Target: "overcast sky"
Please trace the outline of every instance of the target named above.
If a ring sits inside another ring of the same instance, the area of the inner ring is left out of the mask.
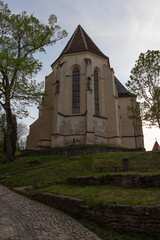
[[[110,58],[111,67],[114,68],[116,77],[124,84],[126,83],[129,78],[130,72],[134,65],[140,53],[149,50],[160,50],[160,0],[90,0],[3,0],[4,3],[8,3],[9,9],[11,9],[13,13],[19,13],[25,10],[28,14],[32,13],[44,23],[47,23],[47,20],[50,14],[55,14],[58,18],[59,25],[68,32],[68,37],[60,41],[51,47],[46,48],[47,54],[38,54],[38,58],[43,62],[43,70],[38,74],[37,81],[44,81],[45,76],[51,72],[51,68],[50,66],[57,58],[65,46],[78,24],[80,24],[104,54]],[[160,142],[160,130],[157,128],[148,129],[144,128],[145,144],[146,149],[151,150],[155,141],[155,137]],[[33,118],[23,119],[29,126],[38,116],[38,112],[36,107],[30,111]]]

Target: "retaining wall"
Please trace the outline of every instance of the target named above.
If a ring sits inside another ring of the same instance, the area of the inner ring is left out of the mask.
[[[90,218],[96,222],[107,226],[111,226],[116,229],[119,229],[128,231],[141,232],[156,233],[160,233],[160,206],[131,206],[111,205],[103,204],[98,206],[93,209],[91,209],[85,205],[83,203],[80,199],[72,198],[64,196],[57,195],[45,193],[39,193],[37,196],[37,200],[38,200],[60,210],[69,214],[77,214],[85,218]]]
[[[160,187],[160,175],[150,175],[132,174],[119,174],[115,175],[107,175],[99,177],[93,176],[86,177],[68,178],[66,181],[67,184],[74,185],[114,185],[126,187],[138,187],[142,188],[155,187]]]
[[[54,148],[46,150],[25,150],[21,153],[20,157],[34,156],[49,155],[67,155],[72,156],[84,154],[100,153],[111,152],[129,152],[138,151],[142,151],[145,149],[131,149],[114,147],[100,146],[89,146],[85,147],[81,146],[83,147],[65,148]]]

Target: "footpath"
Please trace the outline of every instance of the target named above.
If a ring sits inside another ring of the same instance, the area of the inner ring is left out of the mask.
[[[16,193],[1,185],[0,186],[0,240],[102,240],[94,234],[69,216],[65,214],[43,204]]]

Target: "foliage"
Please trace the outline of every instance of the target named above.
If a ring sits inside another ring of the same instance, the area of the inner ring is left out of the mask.
[[[28,128],[26,124],[22,122],[19,122],[17,125],[17,150],[24,150],[26,146],[26,136],[28,133]]]
[[[127,83],[126,85],[131,93],[139,97],[140,102],[139,104],[141,112],[141,117],[144,122],[144,123],[148,124],[148,121],[150,126],[157,125],[160,129],[160,51],[149,50],[145,53],[141,53],[132,70],[131,71],[130,79]],[[135,110],[135,115],[133,116],[139,116],[136,112],[138,110]],[[136,108],[138,109],[138,106],[136,106]]]
[[[25,11],[19,14],[12,14],[7,5],[0,1],[0,106],[5,110],[7,125],[7,160],[9,161],[13,159],[13,155],[11,140],[11,133],[14,126],[14,119],[12,119],[13,113],[19,117],[28,116],[27,107],[40,102],[43,95],[43,83],[36,84],[34,78],[38,72],[42,68],[42,64],[39,60],[35,59],[34,54],[37,52],[45,52],[45,47],[53,44],[67,35],[66,31],[61,29],[59,25],[57,25],[57,18],[55,15],[51,15],[48,20],[48,25],[45,25],[39,22],[39,20],[32,15],[28,16]]]

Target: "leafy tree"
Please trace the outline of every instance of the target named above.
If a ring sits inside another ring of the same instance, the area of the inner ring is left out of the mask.
[[[17,150],[24,150],[26,145],[26,135],[28,134],[29,130],[26,124],[22,122],[19,122],[17,125]]]
[[[40,100],[43,94],[43,83],[36,84],[34,78],[38,72],[42,67],[42,63],[33,57],[36,52],[45,52],[45,46],[52,45],[67,35],[66,31],[61,29],[59,25],[57,25],[57,19],[55,15],[51,15],[48,20],[48,25],[45,25],[39,22],[39,20],[32,15],[28,16],[25,11],[19,14],[12,14],[7,5],[0,1],[0,104],[4,110],[6,115],[7,129],[7,162],[13,160],[14,156],[11,140],[14,133],[14,119],[11,117],[16,114],[18,117],[27,116],[28,114],[27,107],[35,103],[39,103]]]
[[[142,121],[146,124],[150,126],[154,126],[155,125],[159,127],[160,129],[160,51],[149,50],[145,53],[141,53],[132,70],[131,71],[130,80],[127,82],[126,87],[127,85],[129,91],[138,97],[140,101],[136,106],[137,107],[133,110],[134,112],[134,118],[138,119],[140,117],[135,113],[139,112],[138,108],[140,107]]]
[[[22,138],[28,134],[29,130],[26,124],[22,122],[19,122],[17,125],[17,141],[18,141]]]

